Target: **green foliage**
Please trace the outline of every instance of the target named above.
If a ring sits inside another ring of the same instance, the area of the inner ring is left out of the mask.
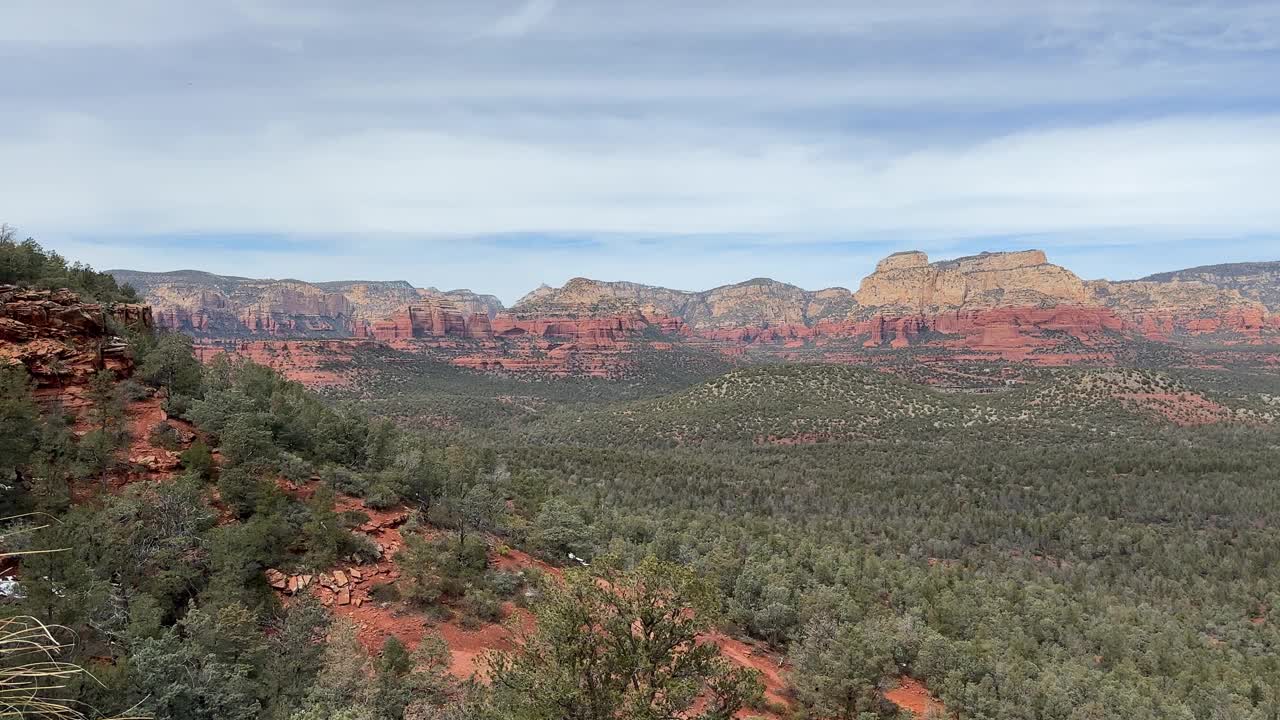
[[[232,467],[253,461],[259,464],[269,464],[278,453],[270,427],[270,418],[262,413],[240,413],[229,418],[221,430],[219,447],[227,466]]]
[[[760,696],[761,688],[752,671],[738,669],[722,659],[715,644],[697,642],[698,636],[711,627],[719,607],[714,592],[685,569],[648,559],[631,571],[622,571],[608,564],[597,565],[591,572],[571,571],[562,586],[548,583],[543,600],[535,608],[537,630],[518,650],[492,656],[489,668],[497,694],[496,702],[504,716],[523,720],[572,718],[604,720],[620,717],[651,718],[701,718],[726,720]],[[698,710],[693,709],[699,698],[705,699]]]
[[[185,450],[180,455],[180,461],[183,468],[205,480],[211,479],[216,466],[210,448],[201,440],[197,439]]]
[[[154,386],[165,388],[170,401],[179,396],[190,398],[200,396],[202,380],[202,367],[193,352],[193,342],[190,337],[181,333],[172,332],[161,335],[155,346],[142,359],[137,373],[146,382]]]
[[[271,658],[265,669],[269,716],[283,717],[299,706],[322,666],[327,636],[332,626],[332,616],[314,595],[306,594],[290,605],[283,619],[276,619],[273,623],[275,632],[269,635],[267,655]]]
[[[570,553],[581,558],[589,558],[591,546],[590,533],[579,512],[561,498],[552,498],[545,502],[534,519],[529,539],[533,546],[545,556],[559,562],[566,562]]]
[[[356,628],[347,621],[337,621],[331,631],[318,674],[305,699],[302,709],[289,720],[299,720],[349,718],[353,720],[404,720],[414,713],[413,718],[427,717],[451,703],[456,693],[456,684],[448,674],[448,649],[437,635],[424,637],[415,651],[409,653],[397,637],[388,638],[378,658],[370,658],[356,639]]]
[[[87,389],[86,396],[91,404],[87,418],[92,428],[81,440],[79,445],[81,458],[91,473],[99,477],[105,485],[107,473],[119,464],[119,453],[129,442],[128,432],[123,421],[125,405],[122,389],[113,371],[103,370],[94,374]]]
[[[791,653],[793,672],[790,680],[804,706],[818,717],[854,720],[865,712],[879,712],[888,709],[877,691],[881,679],[893,677],[898,671],[892,651],[893,636],[884,628],[872,623],[847,624],[837,622],[828,617],[820,616],[813,619],[805,627]]]
[[[140,702],[158,720],[252,720],[260,717],[263,706],[263,669],[266,660],[267,644],[253,617],[245,608],[235,605],[211,610],[192,608],[178,626],[155,638],[140,641],[131,656]]]
[[[94,271],[90,266],[79,263],[70,264],[56,252],[44,250],[34,239],[19,240],[15,229],[7,225],[0,225],[0,284],[11,284],[46,289],[69,288],[87,301],[96,302],[138,302],[138,296],[130,286],[120,286],[111,275]]]
[[[10,483],[15,479],[22,480],[22,471],[30,462],[40,437],[39,410],[32,398],[30,381],[24,368],[0,368],[0,481],[5,487],[5,507],[12,509],[17,505],[16,490]]]

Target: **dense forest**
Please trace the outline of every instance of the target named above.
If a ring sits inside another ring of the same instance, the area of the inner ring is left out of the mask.
[[[1227,370],[1038,370],[1001,393],[942,392],[882,373],[832,366],[757,367],[729,372],[703,361],[663,369],[652,385],[566,380],[534,383],[437,367],[322,397],[258,365],[219,358],[201,367],[184,336],[135,332],[136,376],[94,375],[80,409],[36,400],[22,367],[0,370],[0,449],[7,566],[19,582],[3,592],[0,655],[11,684],[0,692],[13,717],[151,717],[166,720],[546,719],[787,717],[869,719],[901,715],[882,693],[903,677],[921,679],[956,718],[1037,720],[1280,719],[1280,437],[1272,420],[1280,385],[1273,374]],[[357,530],[376,509],[409,508],[395,582],[378,590],[409,611],[480,625],[501,619],[504,602],[526,608],[535,622],[521,643],[487,657],[477,682],[451,676],[443,638],[365,648],[354,627],[307,592],[282,600],[264,573],[310,573],[380,558],[383,551]],[[71,288],[105,302],[133,297],[94,271],[8,237],[0,247],[0,282]],[[698,639],[713,629],[760,641],[784,656],[789,708],[762,700],[760,679]],[[158,402],[169,419],[145,430],[152,445],[182,450],[180,468],[167,477],[130,482],[131,407]],[[1210,425],[1178,426],[1167,408],[1133,398],[1209,398],[1230,417]],[[489,562],[505,546],[529,551],[566,573],[512,573]],[[338,498],[357,498],[365,511],[339,509]]]

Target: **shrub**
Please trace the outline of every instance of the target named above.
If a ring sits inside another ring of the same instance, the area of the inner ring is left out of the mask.
[[[335,492],[363,498],[368,490],[368,483],[363,476],[346,468],[336,465],[326,465],[320,473],[321,480],[332,487]]]
[[[370,597],[377,602],[395,602],[401,600],[401,594],[395,585],[391,583],[380,583],[372,586],[369,591]]]
[[[155,424],[150,430],[148,436],[148,440],[152,446],[158,447],[169,450],[175,450],[179,445],[179,438],[177,430],[171,426],[168,422],[162,421]]]
[[[304,483],[312,477],[312,469],[309,463],[300,457],[291,453],[281,453],[277,461],[277,468],[282,477],[293,483]]]
[[[196,440],[188,449],[181,453],[180,460],[182,467],[193,472],[203,479],[207,480],[212,478],[215,465],[211,450],[203,441]]]
[[[481,588],[477,588],[467,591],[461,602],[461,607],[463,614],[463,624],[472,627],[499,622],[502,617],[501,603],[497,595],[492,591]]]
[[[394,488],[390,484],[380,481],[372,484],[365,494],[364,498],[368,506],[375,509],[387,509],[397,504],[401,498]]]
[[[514,597],[519,591],[524,582],[522,574],[501,570],[493,570],[485,573],[485,583],[497,596],[508,599]]]
[[[381,558],[381,553],[375,541],[363,534],[348,533],[349,539],[344,549],[352,560],[358,564],[371,563]]]
[[[120,383],[120,390],[126,402],[137,402],[151,397],[153,391],[145,386],[131,379],[127,379]]]

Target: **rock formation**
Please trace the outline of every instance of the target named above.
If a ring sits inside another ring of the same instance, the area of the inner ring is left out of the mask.
[[[879,263],[875,271],[864,279],[854,298],[860,306],[874,312],[902,311],[928,313],[950,310],[998,307],[1043,307],[1066,303],[1083,304],[1085,300],[1084,283],[1069,270],[1048,263],[1042,250],[1031,250],[1022,252],[988,253],[929,264],[927,255],[919,251],[893,254]]]
[[[93,373],[102,369],[111,369],[122,377],[131,375],[134,365],[127,343],[111,334],[108,318],[121,325],[139,325],[150,327],[153,321],[149,306],[118,304],[106,309],[101,305],[81,302],[77,295],[67,290],[35,290],[0,284],[0,366],[22,364],[36,382],[36,396],[43,400],[58,400],[68,407],[83,405],[83,391]]]
[[[1218,289],[1238,292],[1242,298],[1260,303],[1273,313],[1280,312],[1280,261],[1240,263],[1203,266],[1148,276],[1143,281],[1169,285],[1191,282],[1200,282]]]
[[[844,316],[853,305],[852,294],[843,288],[809,291],[764,277],[700,292],[690,292],[626,282],[604,282],[575,277],[560,288],[541,287],[517,301],[511,310],[522,316],[545,314],[603,314],[623,312],[654,312],[678,318],[691,329],[697,331],[744,327],[773,327],[792,324],[809,325],[825,319]]]
[[[853,361],[861,353],[919,348],[953,357],[996,358],[1044,363],[1109,362],[1137,341],[1218,345],[1274,342],[1280,335],[1279,263],[1253,263],[1195,268],[1133,281],[1084,281],[1069,270],[1049,262],[1041,250],[977,254],[933,263],[919,251],[896,253],[882,260],[854,293],[842,287],[811,291],[765,278],[694,292],[638,284],[574,278],[558,288],[540,286],[506,311],[495,298],[462,290],[446,292],[416,288],[404,282],[343,282],[315,284],[224,277],[190,272],[159,274],[116,272],[117,279],[134,284],[157,306],[160,326],[178,327],[216,343],[233,339],[242,354],[259,355],[279,367],[276,345],[246,342],[254,338],[331,338],[388,344],[403,350],[430,353],[458,365],[483,370],[619,376],[637,351],[708,350],[735,358],[749,353],[769,358]],[[319,359],[308,363],[308,376],[321,377]],[[342,352],[329,346],[318,358]],[[313,354],[301,349],[293,360]]]
[[[407,282],[380,282],[350,281],[314,284],[295,280],[261,280],[191,271],[160,273],[115,270],[110,272],[120,282],[133,285],[155,309],[157,325],[211,338],[237,338],[263,336],[286,338],[336,338],[372,336],[371,325],[391,316],[412,304],[436,300],[454,304],[467,314],[494,314],[503,307],[496,298],[461,290],[442,292],[433,288],[415,288]]]

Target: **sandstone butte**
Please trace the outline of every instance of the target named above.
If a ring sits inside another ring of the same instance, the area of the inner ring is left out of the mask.
[[[1133,281],[1084,280],[1067,269],[1049,262],[1041,250],[980,254],[935,262],[919,251],[890,254],[852,291],[841,287],[812,291],[764,278],[698,292],[575,277],[560,288],[541,286],[506,309],[495,298],[461,290],[418,289],[401,282],[348,282],[320,284],[224,277],[191,271],[155,274],[113,271],[118,280],[135,285],[155,308],[156,324],[224,344],[233,340],[253,355],[264,340],[330,339],[372,341],[407,349],[431,348],[446,353],[455,364],[478,369],[615,376],[624,355],[639,348],[663,350],[681,344],[711,347],[729,356],[749,351],[809,351],[821,357],[824,352],[924,347],[969,356],[1056,363],[1105,359],[1132,341],[1229,344],[1270,342],[1280,336],[1280,263],[1253,263],[1195,268]]]

